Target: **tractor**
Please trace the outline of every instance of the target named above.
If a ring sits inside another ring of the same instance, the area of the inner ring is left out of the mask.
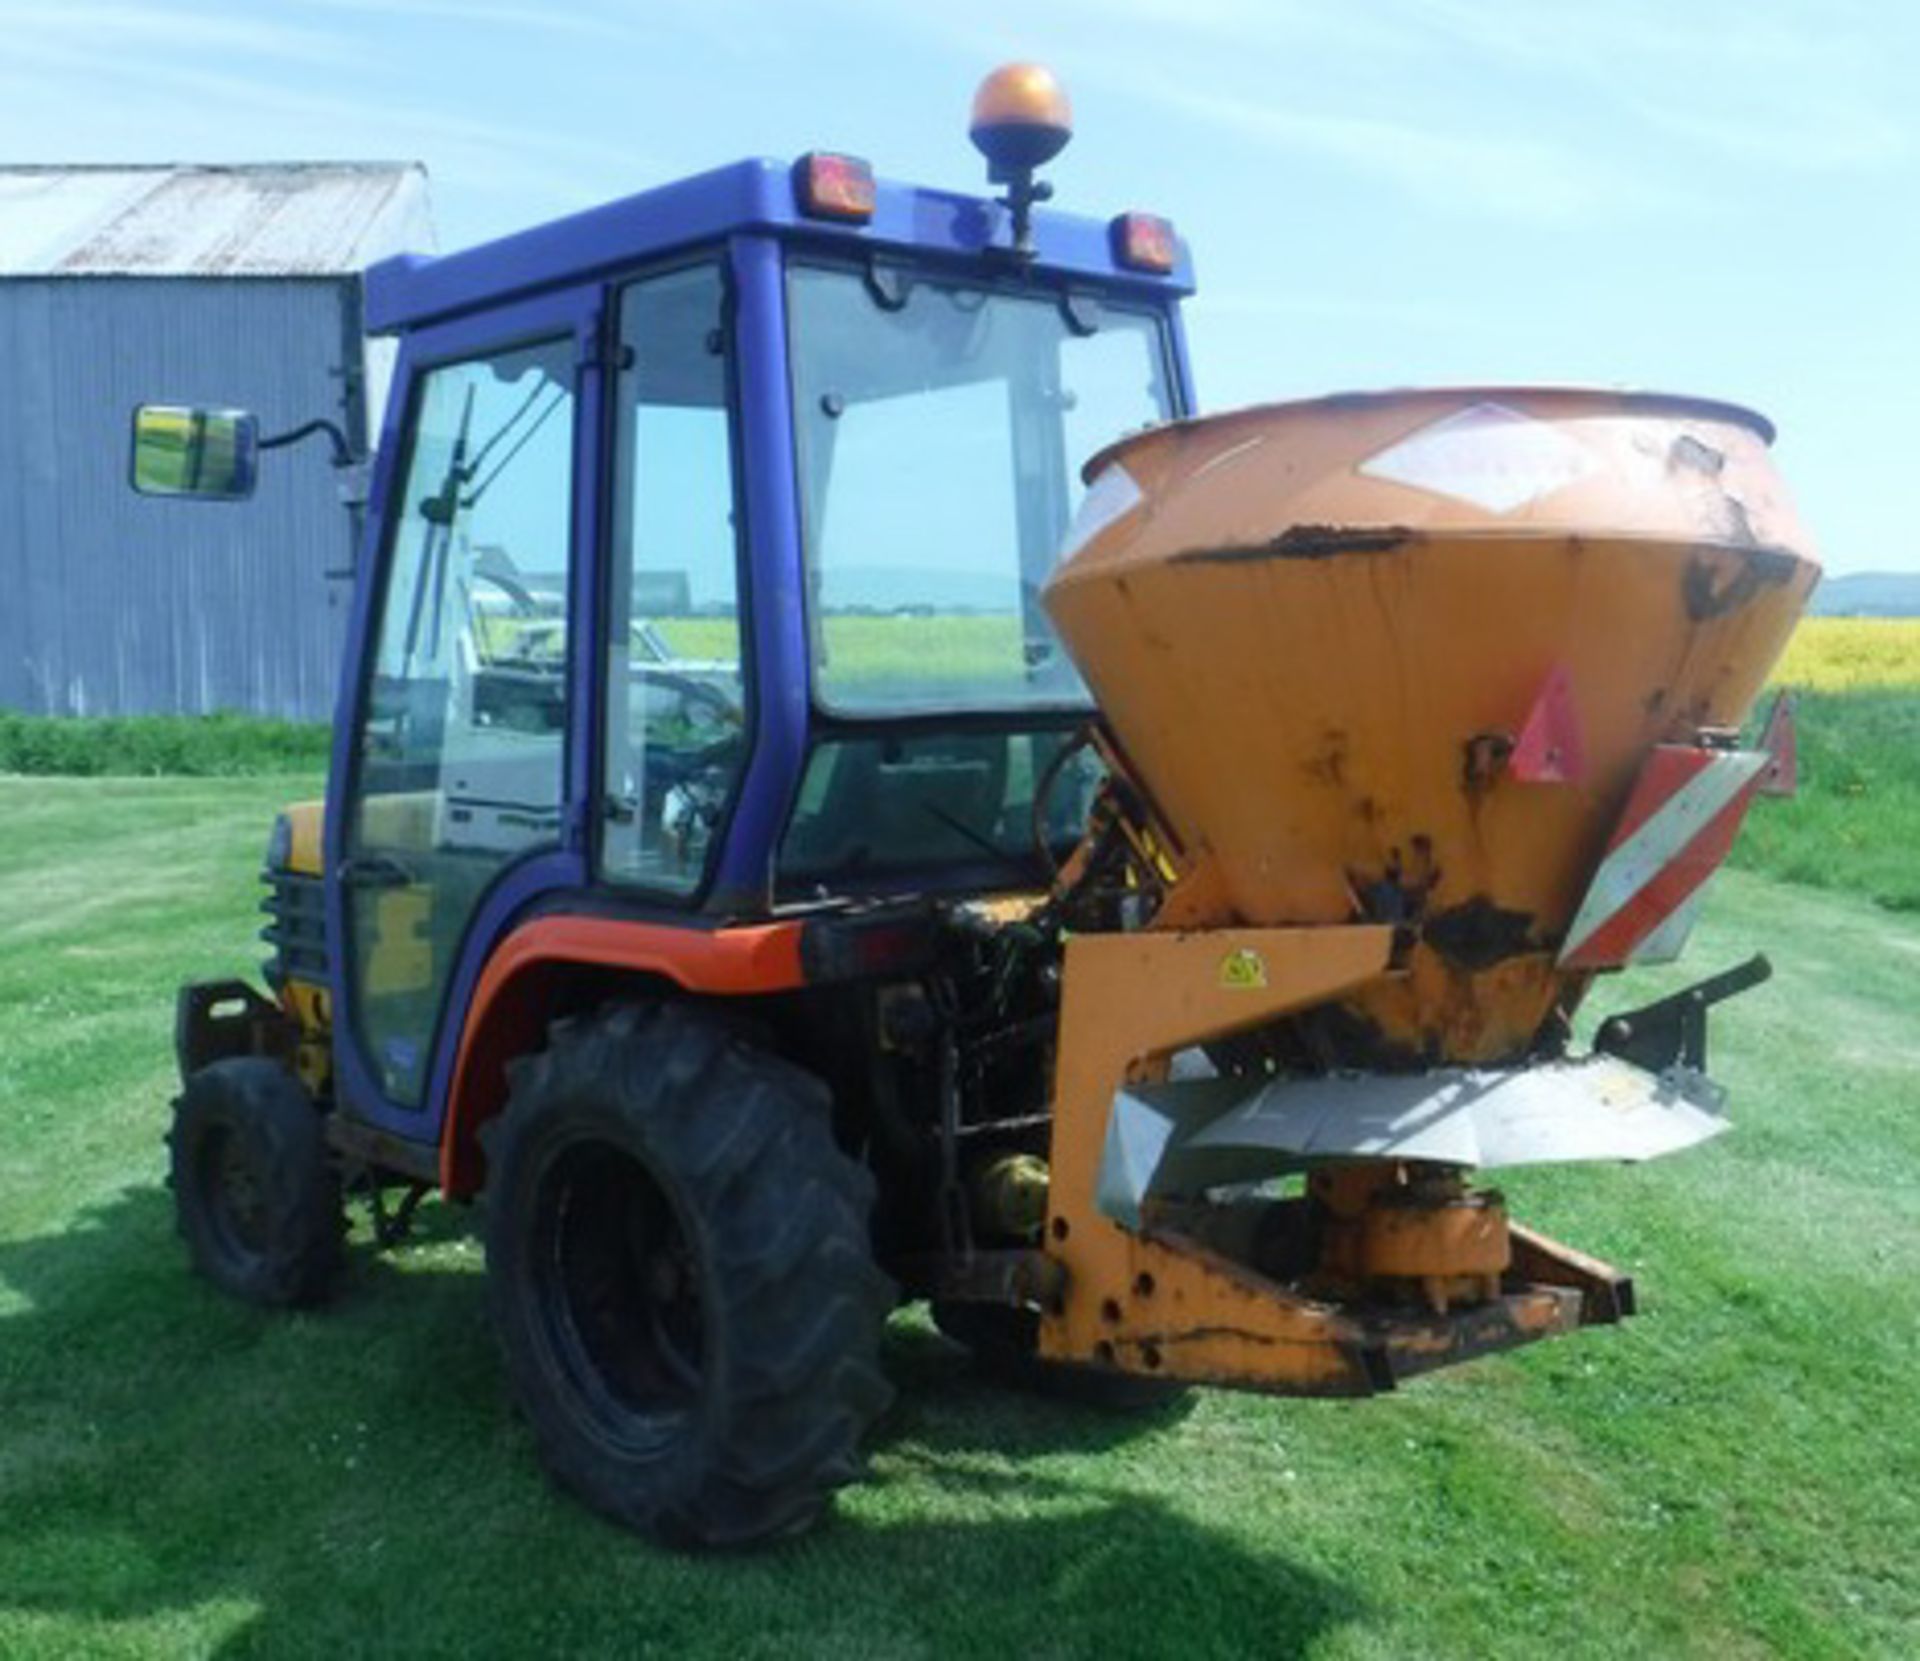
[[[1353,395],[1198,417],[1181,320],[1191,259],[1165,219],[1057,212],[1039,172],[1069,139],[1067,98],[1046,70],[1014,64],[981,84],[970,126],[997,192],[969,195],[888,182],[841,153],[734,164],[456,254],[381,262],[364,279],[369,331],[397,339],[397,374],[371,474],[325,801],[288,807],[267,839],[265,988],[227,980],[181,990],[169,1176],[191,1265],[222,1290],[267,1306],[317,1303],[341,1274],[347,1197],[368,1199],[381,1243],[398,1241],[424,1197],[477,1204],[505,1380],[549,1472],[591,1506],[655,1540],[695,1547],[750,1545],[804,1530],[852,1479],[889,1396],[882,1331],[907,1300],[1008,1381],[1148,1408],[1196,1384],[1346,1398],[1632,1312],[1629,1278],[1516,1222],[1474,1172],[1549,1160],[1639,1160],[1705,1141],[1727,1124],[1704,1050],[1707,1009],[1767,973],[1758,958],[1575,1039],[1573,1014],[1597,974],[1674,954],[1750,800],[1780,781],[1786,743],[1744,747],[1740,727],[1818,574],[1753,413],[1707,400],[1520,387]],[[150,405],[134,412],[132,484],[146,494],[233,501],[257,488],[267,439],[246,411]]]

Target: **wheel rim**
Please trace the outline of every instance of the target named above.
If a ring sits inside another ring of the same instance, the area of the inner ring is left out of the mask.
[[[207,1212],[218,1249],[230,1259],[243,1262],[259,1259],[269,1243],[267,1177],[261,1152],[250,1138],[226,1125],[210,1130],[201,1143],[197,1175],[208,1202]]]
[[[534,1204],[535,1322],[580,1417],[601,1440],[627,1456],[660,1451],[684,1430],[701,1398],[705,1365],[706,1329],[698,1261],[691,1232],[667,1192],[638,1159],[604,1143],[588,1142],[560,1149],[541,1172]]]

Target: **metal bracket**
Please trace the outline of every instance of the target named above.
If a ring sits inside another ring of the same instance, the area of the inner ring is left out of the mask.
[[[1070,331],[1076,336],[1087,337],[1097,334],[1104,324],[1104,308],[1098,296],[1086,292],[1068,289],[1061,292],[1058,307]]]
[[[895,312],[905,308],[911,294],[913,275],[901,265],[884,263],[870,254],[863,271],[863,278],[869,297],[884,311]]]
[[[1065,1272],[1060,1264],[1041,1250],[983,1250],[955,1256],[944,1253],[916,1255],[897,1266],[900,1278],[917,1293],[947,1301],[982,1303],[1014,1308],[1037,1308],[1051,1312],[1059,1310],[1065,1295]]]
[[[410,1232],[419,1206],[430,1190],[428,1184],[411,1181],[397,1207],[389,1211],[385,1205],[383,1189],[377,1181],[370,1185],[369,1193],[374,1235],[378,1250],[390,1251],[403,1244]]]
[[[176,997],[175,1045],[178,1067],[183,1081],[204,1066],[231,1057],[266,1055],[283,1061],[292,1055],[296,1030],[279,1006],[239,979],[182,985]]]
[[[1609,1018],[1595,1031],[1594,1047],[1658,1074],[1678,1065],[1704,1073],[1706,1066],[1706,1016],[1709,1008],[1768,980],[1773,970],[1765,954],[1757,954],[1745,962],[1671,996]]]
[[[285,431],[258,439],[258,448],[263,451],[290,446],[317,434],[324,434],[331,444],[331,464],[337,469],[345,469],[360,464],[365,458],[357,453],[345,434],[337,424],[324,418],[315,418]]]

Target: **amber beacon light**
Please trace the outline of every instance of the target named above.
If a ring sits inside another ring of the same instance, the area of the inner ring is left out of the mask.
[[[989,162],[989,181],[1009,187],[1004,201],[1012,216],[1012,250],[1023,259],[1032,257],[1031,208],[1051,198],[1052,186],[1035,180],[1034,171],[1060,154],[1072,136],[1072,109],[1064,89],[1051,71],[1037,64],[1015,63],[996,69],[981,83],[974,97],[969,130],[971,140]]]

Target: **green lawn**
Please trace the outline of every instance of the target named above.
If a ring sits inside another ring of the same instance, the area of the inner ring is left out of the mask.
[[[1920,914],[1920,696],[1907,688],[1797,693],[1801,788],[1791,801],[1763,799],[1756,803],[1733,854],[1734,863],[1808,885],[1865,893],[1892,908]]]
[[[1518,1213],[1636,1271],[1646,1312],[1628,1326],[1481,1363],[1372,1403],[1330,1404],[1205,1395],[1185,1415],[1130,1425],[989,1392],[916,1317],[898,1320],[891,1351],[903,1394],[876,1447],[873,1477],[818,1535],[770,1554],[716,1562],[658,1554],[550,1492],[505,1399],[484,1315],[478,1253],[457,1215],[435,1214],[423,1246],[376,1259],[361,1232],[344,1297],[324,1314],[270,1318],[224,1301],[185,1276],[160,1178],[174,982],[252,966],[256,865],[273,807],[318,782],[283,780],[0,780],[0,1655],[411,1652],[524,1656],[573,1652],[852,1657],[1419,1656],[1914,1655],[1920,1645],[1920,920],[1739,872],[1724,877],[1686,969],[1699,973],[1765,945],[1780,974],[1716,1018],[1717,1069],[1735,1093],[1736,1131],[1712,1146],[1650,1167],[1524,1174],[1505,1183]]]

